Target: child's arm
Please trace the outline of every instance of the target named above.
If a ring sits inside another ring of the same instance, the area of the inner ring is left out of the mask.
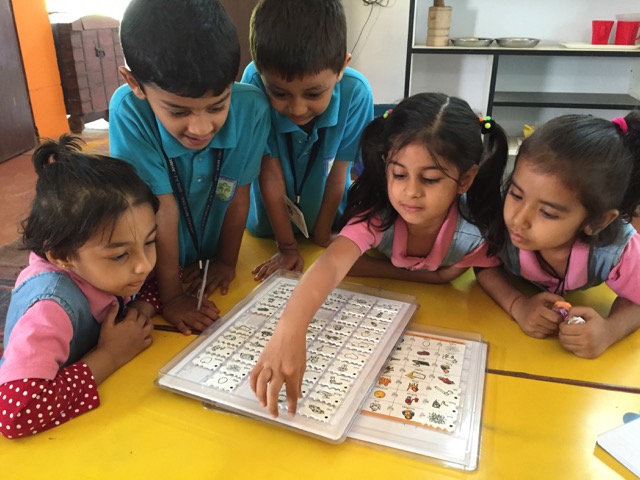
[[[617,297],[613,303],[608,318],[603,318],[591,308],[580,306],[572,307],[569,312],[569,316],[579,316],[586,320],[586,324],[576,325],[571,325],[564,322],[560,325],[559,334],[559,339],[564,348],[582,358],[597,358],[609,347],[620,340],[628,336],[640,328],[640,306],[622,297]]]
[[[156,217],[158,225],[157,238],[157,257],[156,272],[160,299],[163,305],[163,315],[165,319],[175,326],[185,335],[190,335],[192,328],[202,331],[216,320],[219,315],[219,311],[213,302],[203,300],[201,310],[197,311],[197,299],[184,293],[181,285],[179,269],[178,224],[178,206],[172,194],[158,195],[160,202],[160,208]]]
[[[332,234],[332,227],[339,207],[343,197],[347,175],[349,174],[350,162],[335,160],[326,182],[322,201],[313,232],[313,239],[316,244],[325,247],[330,243]]]
[[[357,245],[346,237],[338,237],[326,250],[320,258],[311,265],[294,290],[272,337],[267,344],[250,376],[251,387],[262,405],[267,407],[272,416],[278,417],[278,395],[282,386],[286,385],[287,404],[289,413],[295,414],[298,399],[301,395],[301,383],[306,365],[306,331],[313,316],[331,292],[340,282],[361,253]]]
[[[348,275],[359,277],[379,277],[397,280],[437,284],[449,283],[464,273],[468,268],[454,267],[456,266],[442,268],[435,271],[425,271],[427,270],[413,271],[396,267],[387,259],[374,258],[367,255],[362,255],[350,270]]]
[[[271,224],[278,248],[278,252],[268,260],[252,270],[256,280],[261,280],[267,277],[277,270],[282,269],[296,271],[303,271],[304,261],[298,250],[290,220],[284,201],[286,189],[282,168],[279,159],[264,155],[259,176],[259,182],[262,199]]]
[[[555,301],[564,300],[561,296],[548,292],[542,292],[530,298],[523,294],[513,286],[511,281],[503,267],[492,267],[490,268],[476,268],[475,272],[478,283],[489,296],[506,312],[515,320],[523,331],[528,335],[535,338],[544,338],[558,331],[558,326],[562,319],[561,315],[553,311],[551,307]]]
[[[0,433],[6,437],[13,439],[32,435],[57,426],[101,405],[96,386],[117,369],[129,361],[152,343],[153,323],[144,315],[139,314],[136,310],[130,309],[124,319],[116,325],[115,320],[119,305],[115,304],[110,309],[102,325],[98,346],[79,361],[60,370],[52,380],[37,378],[29,378],[8,382],[0,385]]]
[[[208,297],[219,287],[222,294],[227,294],[230,282],[235,278],[237,260],[249,210],[250,200],[250,184],[237,187],[234,197],[226,212],[222,226],[216,256],[208,271],[207,285],[204,292],[204,297]],[[187,293],[196,293],[200,286],[200,282],[192,281],[191,286],[187,289]],[[189,280],[195,280],[199,272],[194,272]]]

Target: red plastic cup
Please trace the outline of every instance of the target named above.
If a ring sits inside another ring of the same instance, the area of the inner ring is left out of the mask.
[[[635,45],[636,40],[640,39],[640,36],[638,36],[638,31],[640,28],[640,21],[625,21],[621,20],[617,22],[615,38],[615,45]]]
[[[608,44],[609,37],[614,23],[614,21],[610,20],[592,20],[592,44],[597,45],[604,45]]]

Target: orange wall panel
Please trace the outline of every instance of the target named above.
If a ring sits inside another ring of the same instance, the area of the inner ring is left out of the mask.
[[[56,137],[69,130],[51,28],[46,6],[46,0],[14,0],[12,4],[30,98],[36,127],[40,136],[45,137]]]

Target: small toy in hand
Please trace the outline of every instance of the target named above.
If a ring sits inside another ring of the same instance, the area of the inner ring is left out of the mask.
[[[555,312],[560,314],[563,318],[563,319],[567,321],[567,324],[572,325],[583,324],[587,322],[581,317],[577,316],[573,316],[568,319],[569,311],[572,306],[570,303],[562,301],[556,301],[553,306],[552,310]]]
[[[562,316],[564,320],[567,320],[569,312],[572,306],[570,303],[562,301],[556,301],[551,309]]]
[[[586,322],[582,317],[578,316],[573,316],[567,320],[567,324],[572,325],[585,324]]]

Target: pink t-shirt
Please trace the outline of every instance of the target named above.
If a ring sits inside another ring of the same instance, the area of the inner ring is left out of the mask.
[[[4,361],[0,369],[0,384],[19,379],[29,378],[54,379],[69,355],[69,347],[73,334],[72,324],[65,310],[53,300],[42,300],[37,302],[19,319],[11,332],[10,338],[4,354]],[[92,313],[98,324],[103,321],[109,308],[116,300],[114,295],[97,289],[73,273],[61,269],[31,252],[29,259],[29,264],[20,274],[16,282],[16,287],[35,274],[53,271],[66,273],[78,286],[87,299]]]
[[[605,283],[619,296],[627,299],[640,306],[640,288],[638,288],[638,282],[640,278],[640,235],[636,233],[629,241],[624,250],[618,263],[611,271]],[[570,256],[570,260],[564,281],[564,291],[578,290],[587,284],[589,272],[588,267],[589,263],[590,249],[589,245],[581,242],[574,242]],[[558,291],[560,280],[559,280],[543,270],[536,257],[535,252],[519,250],[520,273],[524,278],[544,286],[549,291]]]
[[[399,215],[395,222],[391,261],[394,266],[409,270],[421,270],[434,271],[441,267],[453,241],[459,214],[458,207],[455,202],[450,208],[431,250],[426,257],[413,257],[406,254],[408,234],[406,222]],[[367,222],[349,223],[341,230],[340,235],[350,239],[357,245],[362,253],[379,245],[382,239],[384,231],[374,227],[380,224],[380,218],[376,215],[372,222],[372,229],[368,228]],[[480,246],[468,252],[453,266],[461,268],[476,267],[492,267],[501,263],[497,257],[488,257],[487,252],[487,245],[484,241]]]

